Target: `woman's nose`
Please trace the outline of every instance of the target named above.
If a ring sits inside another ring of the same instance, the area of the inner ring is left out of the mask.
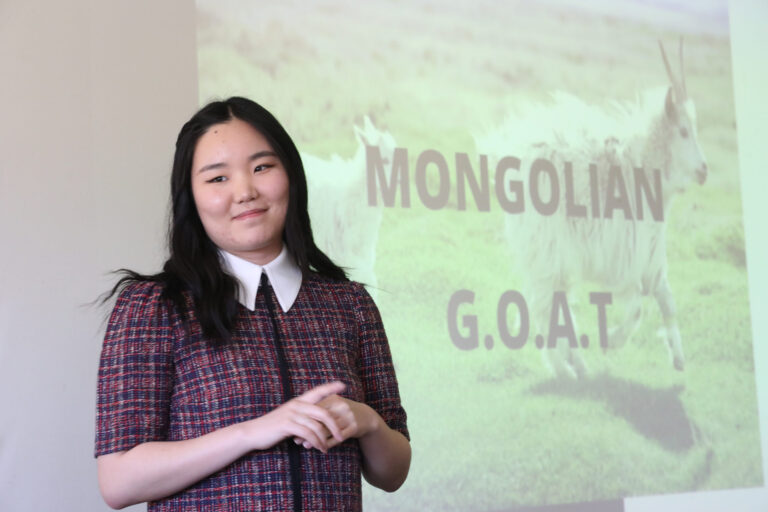
[[[241,203],[248,202],[254,199],[258,196],[258,192],[251,179],[250,173],[246,173],[246,175],[242,176],[237,180],[235,196],[237,201]]]

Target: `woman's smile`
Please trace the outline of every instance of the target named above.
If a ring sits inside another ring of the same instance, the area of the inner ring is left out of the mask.
[[[236,215],[233,219],[236,220],[243,220],[260,217],[262,215],[267,211],[265,208],[259,208],[255,209],[249,210]]]

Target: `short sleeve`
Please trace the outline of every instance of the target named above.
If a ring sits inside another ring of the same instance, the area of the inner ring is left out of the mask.
[[[406,419],[406,413],[401,404],[399,390],[390,349],[379,311],[369,294],[361,285],[355,283],[356,289],[357,305],[356,312],[358,316],[361,357],[361,374],[366,403],[379,413],[389,427],[402,433],[406,438],[410,439]]]
[[[136,283],[128,286],[119,296],[109,319],[101,354],[98,376],[96,423],[95,456],[126,450],[144,442],[165,440],[167,436],[169,412],[173,383],[173,344],[174,334],[167,301],[161,297],[162,287],[155,283]]]

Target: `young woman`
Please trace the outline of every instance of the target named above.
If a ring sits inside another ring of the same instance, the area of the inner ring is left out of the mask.
[[[406,423],[389,350],[379,313],[369,295],[315,246],[308,216],[306,179],[297,149],[279,122],[260,105],[240,97],[206,105],[184,125],[178,137],[171,181],[172,219],[169,236],[170,254],[161,273],[144,276],[128,270],[113,291],[120,293],[108,324],[100,362],[95,450],[102,496],[113,509],[147,501],[149,511],[208,510],[361,510],[361,474],[375,487],[395,491],[407,477],[411,454]]]

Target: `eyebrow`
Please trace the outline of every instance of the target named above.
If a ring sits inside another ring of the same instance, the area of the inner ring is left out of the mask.
[[[250,163],[261,158],[268,157],[277,157],[275,151],[265,150],[252,154],[248,159]],[[216,162],[204,166],[200,168],[197,172],[202,173],[207,171],[220,169],[225,167],[228,165],[224,162]]]

